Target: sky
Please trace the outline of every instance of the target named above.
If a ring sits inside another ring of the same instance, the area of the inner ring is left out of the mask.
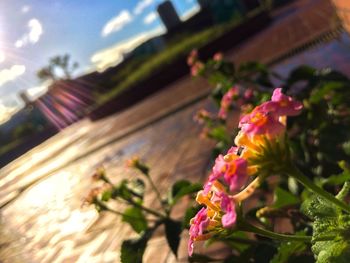
[[[79,62],[79,67],[75,74],[79,75],[96,70],[102,70],[121,61],[123,52],[126,52],[150,37],[166,31],[156,11],[157,6],[163,0],[27,0],[0,0],[0,124],[8,119],[10,115],[21,107],[22,103],[18,96],[19,91],[26,91],[33,99],[46,91],[47,83],[40,82],[36,76],[36,72],[41,68],[46,65],[51,57],[68,53],[74,61]],[[185,19],[199,9],[196,0],[172,0],[173,3],[181,18]]]

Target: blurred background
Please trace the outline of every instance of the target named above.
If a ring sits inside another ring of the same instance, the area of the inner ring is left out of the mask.
[[[221,51],[228,60],[237,64],[249,61],[263,62],[284,76],[295,66],[305,64],[317,67],[331,67],[350,75],[350,40],[348,34],[350,26],[350,7],[347,0],[134,0],[130,1],[0,0],[0,144],[0,262],[116,262],[119,244],[117,236],[130,233],[109,218],[99,217],[93,209],[80,210],[81,198],[90,186],[89,175],[102,164],[117,181],[130,175],[124,168],[124,161],[136,154],[146,159],[159,175],[160,186],[164,188],[173,180],[186,176],[196,181],[204,178],[212,143],[198,141],[200,130],[192,121],[193,114],[201,107],[211,105],[205,98],[209,94],[210,86],[199,78],[192,80],[186,58],[193,48],[198,50],[201,59],[206,60]],[[163,244],[160,235],[146,257],[149,261]],[[145,262],[177,262],[165,248],[158,261]],[[172,179],[165,174],[172,173]],[[182,259],[187,258],[182,252]]]

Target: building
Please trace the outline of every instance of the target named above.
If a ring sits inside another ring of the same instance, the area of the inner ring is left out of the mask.
[[[170,32],[176,28],[181,24],[181,21],[171,1],[167,0],[162,3],[157,7],[157,11],[168,32]]]

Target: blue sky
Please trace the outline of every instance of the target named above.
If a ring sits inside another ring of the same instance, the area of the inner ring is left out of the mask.
[[[10,114],[21,105],[17,95],[19,91],[25,90],[34,97],[43,92],[47,83],[40,83],[36,76],[37,70],[46,65],[50,57],[61,54],[69,53],[74,61],[79,63],[78,75],[96,69],[101,70],[120,61],[122,53],[153,35],[163,32],[164,28],[156,12],[156,6],[163,0],[134,0],[128,1],[114,0],[0,0],[0,123]],[[198,6],[195,0],[171,0],[180,15],[184,18],[193,11],[197,10]]]

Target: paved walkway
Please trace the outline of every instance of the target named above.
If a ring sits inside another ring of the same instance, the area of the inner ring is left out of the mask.
[[[198,139],[201,128],[192,122],[193,114],[201,107],[212,108],[212,103],[204,98],[211,89],[203,80],[192,81],[189,77],[184,77],[157,94],[121,113],[94,123],[84,120],[69,127],[60,133],[7,166],[0,170],[0,205],[1,209],[0,226],[0,262],[16,263],[45,262],[118,262],[120,245],[123,238],[132,236],[132,231],[112,215],[99,215],[91,208],[82,209],[80,205],[83,197],[92,185],[90,175],[97,166],[103,163],[114,182],[136,175],[125,169],[124,161],[137,154],[150,165],[157,184],[164,192],[170,183],[182,178],[188,178],[194,181],[204,180],[212,146],[211,141]],[[241,61],[258,58],[265,62],[269,62],[293,48],[304,44],[314,38],[332,30],[333,12],[327,1],[302,0],[275,14],[279,22],[274,24],[248,42],[228,54],[229,58]],[[146,251],[145,262],[187,262],[185,237],[182,242],[178,261],[172,256],[161,233],[157,234]],[[332,60],[332,55],[337,53],[328,51],[328,57],[322,61],[331,65],[344,65],[340,69],[350,70],[338,57]],[[149,196],[146,201],[147,205],[152,206],[155,196]],[[344,45],[344,37],[336,45],[337,50]],[[302,29],[304,34],[299,34],[299,25],[306,25]],[[309,56],[304,62],[315,62]],[[284,66],[276,69],[284,71]],[[340,55],[345,61],[348,57]]]

